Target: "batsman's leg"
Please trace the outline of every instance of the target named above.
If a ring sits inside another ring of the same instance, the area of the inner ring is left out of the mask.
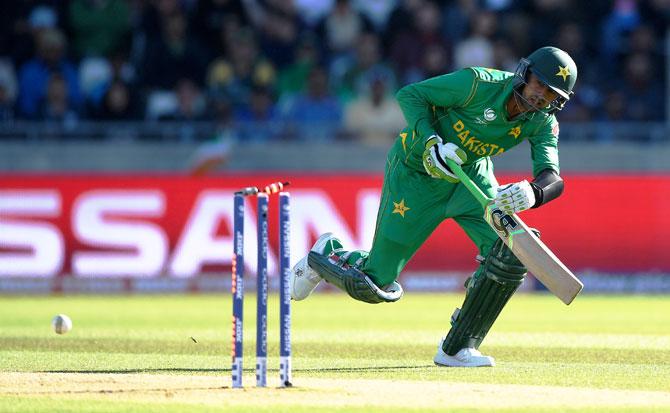
[[[375,256],[387,256],[396,258],[383,260],[379,265],[367,266],[369,273],[363,269],[367,264],[377,262],[369,260],[370,253],[361,250],[347,251],[342,248],[341,242],[330,233],[326,233],[319,238],[307,256],[300,260],[293,269],[290,285],[292,298],[296,300],[305,299],[323,279],[346,292],[355,299],[370,303],[390,302],[397,301],[402,295],[402,287],[395,279],[407,260],[404,256],[407,247],[400,247],[390,242],[375,241],[372,251],[379,251]],[[386,278],[381,283],[379,278],[373,279],[372,274],[385,274]]]
[[[307,273],[311,269],[328,282],[347,292],[352,298],[369,303],[390,302],[398,300],[402,295],[402,288],[396,281],[401,271],[417,250],[444,218],[444,206],[455,186],[444,181],[436,180],[405,165],[403,161],[405,157],[403,145],[399,143],[391,151],[387,160],[385,176],[373,243],[369,253],[362,251],[333,250],[329,253],[321,253],[317,247],[309,253],[306,263],[302,260],[293,277],[298,281],[298,272]],[[300,296],[297,287],[295,296]]]
[[[466,295],[462,308],[456,309],[451,318],[452,327],[447,335],[440,344],[434,359],[435,364],[443,366],[458,367],[469,367],[492,366],[496,364],[492,357],[482,355],[478,349],[489,330],[510,298],[522,283],[526,274],[526,269],[499,237],[485,258],[479,256],[480,266],[473,276],[466,281]]]
[[[328,282],[336,286],[347,293],[353,298],[357,300],[369,303],[394,302],[400,299],[403,293],[402,287],[395,281],[383,287],[379,287],[369,276],[360,270],[360,265],[367,253],[360,251],[354,251],[341,254],[332,253],[328,256],[313,252],[308,253],[308,264]]]

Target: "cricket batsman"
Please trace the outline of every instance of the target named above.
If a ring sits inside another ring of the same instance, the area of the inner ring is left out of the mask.
[[[445,161],[449,159],[457,163],[488,196],[493,197],[498,208],[509,214],[539,207],[558,197],[563,191],[563,182],[559,174],[558,143],[559,127],[555,115],[572,96],[577,76],[577,66],[566,52],[554,47],[542,47],[521,60],[515,73],[479,67],[471,67],[406,86],[395,95],[407,122],[388,154],[374,238],[370,251],[347,251],[332,233],[323,234],[305,257],[292,270],[290,287],[293,300],[304,300],[323,279],[345,291],[354,299],[370,303],[393,302],[401,298],[403,291],[397,279],[404,267],[437,226],[446,219],[454,219],[478,248],[478,268],[465,284],[466,290],[464,302],[451,316],[451,328],[438,347],[434,362],[441,366],[464,367],[495,366],[494,358],[480,353],[478,348],[507,302],[524,280],[527,270],[483,218],[484,209],[458,180]],[[494,176],[492,157],[501,155],[526,139],[530,142],[534,179],[499,186]]]

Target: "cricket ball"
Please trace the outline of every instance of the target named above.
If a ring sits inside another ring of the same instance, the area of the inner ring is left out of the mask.
[[[57,314],[52,320],[52,326],[54,331],[58,334],[64,334],[68,332],[72,329],[72,321],[67,315],[63,314]]]

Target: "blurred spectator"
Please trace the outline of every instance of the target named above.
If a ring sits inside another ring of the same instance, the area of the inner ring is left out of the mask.
[[[451,47],[448,39],[442,38],[440,10],[434,2],[430,1],[425,1],[422,6],[415,9],[410,17],[413,25],[408,29],[390,33],[393,38],[390,53],[391,61],[395,68],[403,83],[408,83],[415,79],[411,78],[411,74],[421,70],[420,66],[424,60],[426,52],[430,47],[437,46],[447,48]]]
[[[244,25],[239,17],[235,15],[226,15],[223,19],[223,24],[220,28],[218,35],[214,39],[210,40],[210,44],[215,46],[207,51],[210,53],[210,61],[219,57],[228,59],[233,52],[236,46],[237,37],[239,33],[245,30],[249,31],[250,30],[248,25]]]
[[[239,139],[243,140],[266,141],[275,139],[280,131],[278,124],[280,117],[276,106],[274,97],[271,90],[265,87],[255,87],[252,91],[249,104],[235,111],[235,119],[239,127]]]
[[[30,8],[28,16],[28,25],[31,30],[51,29],[59,27],[59,14],[56,6],[53,1],[51,2],[20,1],[12,3],[17,3],[20,8],[22,4]]]
[[[441,26],[445,38],[450,39],[451,42],[456,43],[462,40],[468,35],[469,29],[469,22],[473,20],[473,16],[480,11],[478,0],[457,0],[455,3],[451,2],[444,7]]]
[[[639,53],[647,55],[651,60],[652,66],[655,68],[660,68],[665,66],[665,61],[666,57],[663,50],[664,44],[661,37],[657,37],[651,25],[647,24],[642,24],[630,33],[628,44],[628,55]],[[658,80],[661,80],[664,75],[663,71],[658,70],[654,70]],[[670,10],[670,2],[668,7]]]
[[[384,36],[386,40],[391,40],[395,34],[407,31],[412,31],[414,28],[414,17],[418,9],[422,8],[426,0],[399,0],[389,17]],[[456,9],[452,4],[448,9]],[[392,44],[386,44],[389,49]]]
[[[231,36],[228,48],[230,52],[230,61],[224,56],[219,57],[210,64],[207,71],[207,88],[210,93],[226,94],[235,108],[248,103],[253,86],[273,87],[276,80],[275,68],[263,55],[259,54],[253,32],[246,27]]]
[[[38,2],[33,0],[3,1],[0,17],[0,55],[10,56],[17,68],[35,55],[35,48],[38,34],[44,30],[57,29],[62,19],[63,8],[66,7],[65,2],[58,0],[42,0]]]
[[[78,108],[81,101],[77,71],[76,67],[64,59],[66,44],[65,38],[61,32],[56,30],[45,30],[38,35],[37,56],[23,65],[19,72],[19,87],[18,108],[20,117],[35,118],[39,115],[39,105],[46,95],[49,80],[53,73],[58,73],[62,76],[65,83],[69,107]]]
[[[344,102],[353,98],[358,94],[367,92],[373,78],[382,76],[388,80],[388,87],[394,90],[396,86],[394,71],[383,59],[379,38],[375,33],[364,33],[357,41],[355,58],[344,62],[339,67],[333,67],[333,80],[337,96]]]
[[[406,73],[403,83],[407,84],[416,82],[444,74],[449,72],[449,56],[445,47],[439,44],[433,44],[426,49],[421,61],[421,66],[417,67],[414,67]]]
[[[374,1],[366,0],[354,0],[354,8],[362,13],[373,25],[376,32],[381,32],[385,30],[388,21],[398,2],[398,0],[378,0]]]
[[[288,101],[283,111],[283,117],[288,123],[288,135],[298,139],[313,141],[322,141],[331,140],[337,137],[337,133],[342,119],[342,106],[336,97],[329,92],[327,72],[321,67],[314,67],[310,73],[306,92],[298,94]]]
[[[4,90],[5,96],[5,103],[11,102],[12,106],[16,100],[17,95],[18,91],[18,84],[17,80],[14,66],[11,60],[4,58],[0,58],[0,86],[2,86]]]
[[[498,12],[507,12],[515,10],[521,8],[526,5],[524,1],[512,0],[482,0],[481,3],[483,8],[493,11]],[[571,1],[567,0],[565,1]]]
[[[203,120],[205,116],[206,103],[204,97],[196,84],[187,77],[178,81],[175,89],[175,93],[177,100],[177,106],[173,112],[159,117],[159,120],[184,121],[192,121]]]
[[[0,122],[6,122],[14,119],[14,102],[5,84],[0,83]]]
[[[121,52],[112,55],[110,59],[94,58],[84,58],[80,64],[80,83],[90,113],[98,116],[100,113],[102,102],[109,89],[115,82],[119,82],[125,87],[129,88],[135,86],[136,82],[136,77],[135,68],[129,63],[125,54]],[[137,115],[138,109],[135,104],[138,100],[135,96],[133,107],[134,115]],[[138,94],[133,90],[133,97]]]
[[[570,21],[580,20],[581,8],[587,8],[575,4],[574,0],[531,0],[530,9],[530,18],[534,21],[527,34],[530,39],[530,49],[535,49],[550,44],[553,36],[557,27]],[[544,24],[537,24],[540,20]]]
[[[651,58],[647,54],[637,53],[626,58],[624,70],[624,82],[622,86],[622,90],[626,97],[626,105],[625,116],[627,120],[638,121],[659,121],[664,119],[665,115],[665,89],[662,84],[657,79]]]
[[[576,0],[207,0],[15,0],[4,2],[0,20],[0,118],[48,119],[65,120],[79,117],[112,120],[147,118],[180,120],[219,119],[226,136],[247,139],[239,124],[282,116],[279,122],[311,121],[307,113],[332,123],[324,129],[291,124],[296,137],[329,139],[338,134],[335,119],[342,119],[341,103],[348,102],[344,118],[349,126],[352,116],[362,120],[360,113],[386,113],[386,97],[378,97],[382,84],[388,95],[404,84],[440,75],[458,68],[475,65],[514,70],[519,59],[543,44],[554,45],[569,52],[580,68],[576,94],[559,116],[560,121],[605,120],[655,122],[665,121],[667,102],[667,55],[665,41],[670,13],[667,0],[590,0],[587,7]],[[269,130],[261,137],[283,138]],[[320,76],[318,68],[325,65],[329,69]],[[67,56],[77,57],[77,64],[69,63]],[[606,133],[596,139],[608,141]],[[326,113],[330,104],[335,112]]]
[[[626,99],[623,93],[618,90],[614,90],[607,93],[604,99],[603,111],[599,115],[599,120],[606,122],[618,122],[625,121]],[[612,128],[602,127],[596,131],[595,141],[601,143],[606,144],[614,141],[614,135],[611,129]]]
[[[222,51],[223,44],[221,42],[222,31],[229,27],[232,22],[236,27],[249,25],[250,21],[241,0],[197,0],[196,9],[193,19],[193,23],[194,31],[200,44],[209,51],[216,52]]]
[[[332,12],[336,0],[293,0],[297,11],[301,17],[302,21],[306,24],[309,29],[314,29],[317,24],[327,15]]]
[[[369,145],[381,145],[388,146],[397,135],[397,131],[402,129],[405,125],[404,116],[387,85],[387,80],[382,77],[373,78],[369,93],[361,95],[356,99],[348,104],[345,111],[345,119],[344,124],[347,130],[352,133],[363,142]]]
[[[72,32],[73,49],[77,56],[81,57],[90,56],[106,56],[118,50],[127,42],[130,28],[130,12],[127,1],[121,0],[72,0],[69,4],[69,25]]]
[[[147,94],[146,101],[145,116],[147,120],[153,121],[172,116],[177,111],[178,103],[176,93],[171,90],[152,90]]]
[[[668,27],[668,22],[670,22],[670,3],[666,0],[650,0],[641,2],[641,12],[644,23],[652,27],[657,36],[665,35]]]
[[[137,75],[137,68],[131,63],[127,54],[123,52],[119,52],[112,55],[108,58],[112,72],[112,77],[115,79],[119,79],[130,85],[134,85],[138,82]]]
[[[501,30],[500,35],[509,42],[509,46],[513,49],[514,54],[518,56],[525,56],[535,50],[534,46],[536,43],[530,34],[533,26],[536,22],[531,14],[513,12],[503,16],[500,26]]]
[[[248,122],[253,122],[258,121],[263,122],[270,121],[274,121],[278,119],[277,115],[278,115],[274,97],[271,90],[265,87],[254,87],[251,94],[250,99],[248,104],[236,110],[234,114],[237,121]]]
[[[180,79],[188,78],[199,84],[203,83],[206,64],[206,56],[202,48],[189,35],[187,17],[179,11],[163,17],[161,31],[161,38],[152,42],[147,49],[144,67],[145,71],[143,77],[145,86],[168,89],[174,86]]]
[[[111,121],[130,121],[139,119],[140,115],[137,105],[137,100],[130,88],[122,81],[117,79],[108,87],[103,97],[96,117],[100,120]]]
[[[46,95],[40,104],[40,116],[43,120],[60,122],[67,125],[71,125],[78,120],[78,113],[72,106],[68,97],[68,88],[66,80],[60,73],[53,73],[50,77],[48,82]]]
[[[279,68],[286,66],[293,60],[295,49],[300,35],[305,27],[295,6],[293,0],[266,0],[264,10],[255,21],[255,25],[259,33],[259,44],[264,56],[266,56]]]
[[[178,81],[172,94],[170,94],[166,91],[161,92],[164,94],[161,98],[169,99],[174,98],[170,105],[165,107],[162,114],[153,113],[159,121],[168,121],[179,122],[173,127],[176,128],[170,132],[177,137],[178,142],[194,142],[197,138],[197,127],[194,122],[206,120],[206,101],[204,96],[198,86],[191,79],[185,78]]]
[[[628,52],[638,52],[651,54],[655,54],[661,52],[658,50],[661,45],[658,44],[653,28],[650,25],[642,24],[631,32],[628,43]]]
[[[604,112],[600,119],[607,121],[626,121],[626,98],[624,93],[619,90],[609,91],[605,98]]]
[[[580,88],[580,93],[576,93],[570,100],[569,105],[566,105],[563,110],[556,114],[559,121],[580,122],[586,122],[593,119],[593,111],[592,111],[590,91]],[[568,138],[565,137],[560,137],[564,140]]]
[[[109,85],[112,79],[112,69],[111,65],[107,59],[96,57],[88,57],[81,61],[79,67],[79,79],[81,90],[83,97],[88,104],[92,106],[97,106],[100,102],[105,90]]]
[[[498,27],[498,21],[495,13],[488,11],[483,11],[471,17],[471,30],[469,36],[456,44],[454,54],[454,65],[456,69],[473,66],[494,67],[494,59],[493,38],[497,31]]]
[[[596,81],[603,81],[603,75],[599,69],[593,51],[588,48],[583,35],[583,30],[581,26],[574,22],[568,22],[559,26],[556,32],[553,44],[570,54],[577,64],[579,72],[579,84],[598,82]]]
[[[168,19],[171,15],[182,13],[183,11],[180,6],[180,0],[145,0],[139,2],[139,25],[138,29],[146,38],[147,46],[159,40],[161,36],[164,24],[163,22]]]
[[[514,72],[519,62],[519,56],[515,55],[514,51],[508,39],[502,38],[496,38],[493,43],[493,67],[507,71]]]
[[[335,60],[339,58],[348,56],[355,47],[357,41],[363,32],[371,30],[372,26],[370,22],[359,12],[353,8],[349,0],[336,0],[333,10],[321,21],[318,27],[319,35],[324,41],[325,51]]]
[[[606,65],[612,65],[617,63],[621,54],[626,51],[626,39],[628,34],[640,25],[641,19],[638,2],[635,0],[613,0],[610,13],[604,19],[602,24],[601,39],[601,52],[603,56],[603,63]]]
[[[611,90],[607,92],[603,101],[602,111],[597,118],[603,121],[654,121],[663,120],[665,115],[665,98],[658,82],[654,80],[654,75],[650,57],[644,54],[635,54],[627,58],[625,65],[624,76],[618,84],[614,84]],[[650,137],[643,128],[636,128],[632,130],[640,133],[629,132],[626,138],[632,141],[644,141]],[[599,133],[596,139],[601,142],[607,143],[612,141],[611,131],[607,128],[603,128]]]
[[[600,70],[594,51],[590,50],[583,35],[584,30],[581,26],[573,22],[561,24],[558,29],[555,42],[556,46],[569,53],[576,63],[579,71],[579,77],[577,83],[577,91],[575,95],[561,112],[559,117],[559,121],[587,121],[592,119],[596,107],[601,104],[602,96],[597,86],[608,82],[608,76]],[[616,76],[613,72],[611,76]]]
[[[277,90],[280,96],[293,94],[304,90],[307,81],[308,75],[314,66],[318,65],[320,60],[317,42],[317,38],[310,34],[302,35],[296,51],[296,58],[292,64],[284,68],[279,72],[277,84]]]
[[[9,57],[16,63],[20,64],[33,55],[33,47],[28,20],[28,15],[31,5],[28,1],[13,1],[3,5],[2,13],[0,13],[0,55]]]
[[[425,79],[441,75],[447,73],[449,70],[449,56],[445,47],[439,44],[434,44],[427,48],[424,56],[422,60],[423,64],[422,63],[423,77]]]

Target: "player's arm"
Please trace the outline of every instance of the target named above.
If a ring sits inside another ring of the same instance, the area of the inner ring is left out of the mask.
[[[497,206],[506,214],[518,213],[530,208],[536,208],[560,196],[563,192],[564,184],[560,174],[558,155],[558,123],[553,116],[547,123],[540,128],[539,133],[529,139],[533,164],[533,174],[535,178],[531,183],[526,180],[520,182],[504,185],[498,188],[495,200]]]
[[[396,98],[409,127],[417,133],[424,141],[437,134],[434,128],[435,118],[434,111],[436,107],[445,108],[463,106],[470,98],[474,91],[475,79],[475,72],[471,69],[465,69],[439,76],[405,86],[397,92]]]
[[[557,198],[562,194],[564,187],[564,181],[556,171],[552,169],[545,169],[540,172],[530,184],[534,195],[535,201],[531,208],[536,208],[549,202]]]
[[[422,157],[424,168],[427,174],[434,178],[443,179],[453,182],[458,182],[458,178],[444,161],[449,158],[460,165],[468,159],[465,152],[454,143],[445,143],[434,128],[435,120],[435,112],[437,107],[444,108],[463,106],[470,100],[475,89],[475,72],[471,69],[465,69],[456,72],[436,77],[406,86],[397,93],[396,97],[400,107],[409,126],[424,141],[424,151]]]

